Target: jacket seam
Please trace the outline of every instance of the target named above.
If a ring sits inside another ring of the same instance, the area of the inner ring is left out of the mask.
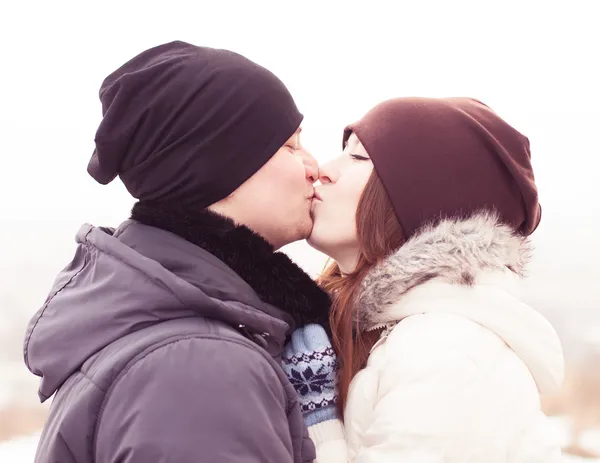
[[[59,293],[65,289],[85,268],[88,262],[88,256],[87,251],[83,258],[83,262],[80,268],[73,274],[69,280],[52,294],[48,299],[44,305],[38,316],[27,337],[24,348],[24,355],[25,363],[30,370],[32,371],[29,361],[29,345],[32,335],[46,310],[49,305]],[[40,392],[40,396],[41,396],[45,399],[49,398]],[[86,234],[86,239],[91,230]],[[88,248],[87,243],[84,247]]]
[[[76,462],[77,460],[71,448],[64,437],[65,436],[60,433],[57,433],[58,438],[61,440],[64,446],[67,450],[72,461]]]
[[[100,391],[104,393],[105,394],[107,393],[107,389],[104,388],[97,384],[87,373],[80,369],[79,371],[82,376],[86,379],[94,386]]]

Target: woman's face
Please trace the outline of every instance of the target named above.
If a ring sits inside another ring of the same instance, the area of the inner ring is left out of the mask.
[[[357,136],[353,133],[349,138],[343,153],[335,159],[321,167],[319,179],[321,184],[315,188],[315,198],[312,204],[313,228],[308,241],[311,246],[333,258],[339,265],[343,273],[350,273],[356,265],[358,254],[358,244],[356,220],[356,213],[358,204],[363,191],[373,170],[373,164],[367,152]]]

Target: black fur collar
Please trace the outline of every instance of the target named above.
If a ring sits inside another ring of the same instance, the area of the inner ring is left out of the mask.
[[[140,201],[133,206],[131,218],[135,221],[171,232],[211,253],[225,263],[253,288],[262,300],[277,307],[292,316],[298,327],[311,323],[320,323],[330,332],[328,320],[330,303],[328,295],[299,267],[282,252],[274,252],[274,248],[263,238],[245,226],[236,225],[232,220],[207,210],[199,211],[191,211],[177,205],[148,201]]]

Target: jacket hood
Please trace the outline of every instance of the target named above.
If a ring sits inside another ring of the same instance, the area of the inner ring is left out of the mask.
[[[130,219],[115,230],[84,225],[76,235],[77,248],[74,258],[57,278],[44,305],[32,319],[27,329],[24,348],[25,361],[31,372],[41,377],[39,394],[42,401],[48,398],[90,357],[114,341],[138,330],[172,319],[201,316],[223,321],[235,327],[243,326],[247,332],[265,336],[268,351],[274,354],[281,350],[287,335],[295,326],[317,321],[318,316],[325,314],[326,295],[312,286],[309,291],[302,291],[304,285],[315,283],[283,254],[270,252],[271,258],[258,251],[253,254],[230,251],[243,262],[240,266],[257,273],[267,267],[267,272],[249,282],[210,252],[168,231]],[[279,281],[280,297],[274,299],[280,306],[267,302],[260,295]],[[222,226],[207,230],[206,235],[227,233]],[[263,244],[258,237],[256,244],[243,246],[261,248]],[[285,293],[285,288],[297,287],[297,293]],[[280,268],[271,270],[274,258]]]
[[[524,276],[527,264],[532,254],[532,246],[528,238],[516,234],[507,226],[502,224],[495,214],[479,213],[467,219],[450,219],[424,228],[397,251],[371,270],[363,281],[357,302],[357,317],[361,326],[372,329],[397,322],[411,315],[438,312],[455,314],[470,319],[494,332],[507,343],[528,366],[541,393],[553,391],[563,382],[564,362],[561,343],[553,327],[542,315],[520,300],[520,281]]]

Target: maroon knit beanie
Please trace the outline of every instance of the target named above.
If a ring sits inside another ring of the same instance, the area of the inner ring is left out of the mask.
[[[487,106],[476,100],[465,98],[399,98],[386,101],[376,106],[359,121],[348,126],[344,133],[344,143],[354,131],[372,159],[374,167],[386,190],[406,238],[410,238],[422,226],[446,218],[465,218],[480,210],[497,211],[501,221],[509,225],[519,234],[530,235],[536,228],[542,216],[531,163],[528,139],[503,120]]]
[[[225,50],[200,47],[178,41],[158,46],[143,52],[125,64],[105,79],[100,91],[103,113],[103,119],[96,133],[96,148],[88,166],[89,175],[104,185],[119,176],[133,197],[142,200],[175,201],[184,204],[204,208],[229,195],[265,164],[297,129],[303,119],[285,85],[271,72],[238,54]]]

